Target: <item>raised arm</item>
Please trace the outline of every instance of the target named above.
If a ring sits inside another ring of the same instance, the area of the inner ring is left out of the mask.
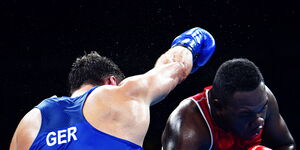
[[[135,97],[135,99],[142,100],[149,104],[154,104],[158,102],[168,95],[169,92],[175,88],[175,86],[185,79],[189,75],[191,71],[194,72],[201,66],[203,66],[209,59],[213,53],[215,48],[215,42],[212,36],[208,32],[203,29],[199,28],[194,28],[187,31],[180,35],[174,40],[172,44],[172,48],[159,57],[156,63],[154,68],[144,74],[130,77],[121,82],[120,85],[124,91],[128,95]]]
[[[277,102],[275,97],[271,91],[267,88],[269,100],[269,106],[266,120],[262,137],[262,144],[271,148],[275,150],[292,150],[296,149],[295,141],[294,141],[292,136],[288,129],[288,128],[285,122],[279,112],[279,110]]]

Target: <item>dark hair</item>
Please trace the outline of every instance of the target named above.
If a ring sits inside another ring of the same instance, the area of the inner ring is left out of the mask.
[[[251,91],[257,88],[261,82],[264,82],[263,76],[257,66],[252,62],[247,59],[243,58],[237,58],[239,59],[235,59],[229,60],[223,63],[219,68],[216,74],[214,79],[213,84],[212,94],[214,98],[223,99],[231,98],[236,91]]]
[[[104,84],[104,79],[107,77],[112,75],[116,77],[117,81],[117,83],[121,82],[125,77],[124,75],[116,64],[111,60],[105,57],[101,56],[100,56],[97,52],[93,51],[81,57],[78,57],[74,63],[73,62],[72,67],[68,77],[68,81],[70,90],[70,94],[71,94],[76,90],[80,88],[83,84],[102,85]]]

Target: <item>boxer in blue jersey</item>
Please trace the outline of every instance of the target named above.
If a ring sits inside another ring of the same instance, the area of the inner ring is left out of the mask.
[[[52,150],[56,149],[63,150],[67,149],[74,150],[143,150],[142,145],[149,125],[150,117],[149,107],[154,104],[160,101],[192,72],[194,72],[208,61],[215,49],[215,42],[212,36],[205,30],[201,28],[193,28],[180,35],[173,41],[172,46],[169,50],[158,58],[154,68],[143,74],[125,78],[123,74],[117,66],[112,61],[93,52],[82,57],[76,59],[69,74],[70,91],[71,97],[52,97],[44,100],[24,116],[17,128],[11,142],[10,150]]]

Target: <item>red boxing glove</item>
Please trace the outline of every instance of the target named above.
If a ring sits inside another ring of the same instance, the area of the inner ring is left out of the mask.
[[[264,146],[258,145],[256,145],[252,147],[247,150],[272,150],[269,148]]]

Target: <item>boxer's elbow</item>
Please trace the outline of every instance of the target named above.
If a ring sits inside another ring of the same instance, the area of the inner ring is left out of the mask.
[[[295,143],[291,143],[289,144],[283,145],[277,148],[274,148],[274,150],[296,150],[296,144]]]
[[[271,145],[268,146],[274,150],[296,150],[296,145],[294,141],[293,142],[285,143],[286,144],[274,145],[273,146]]]
[[[296,144],[294,143],[292,143],[287,146],[288,148],[288,150],[296,150]]]

